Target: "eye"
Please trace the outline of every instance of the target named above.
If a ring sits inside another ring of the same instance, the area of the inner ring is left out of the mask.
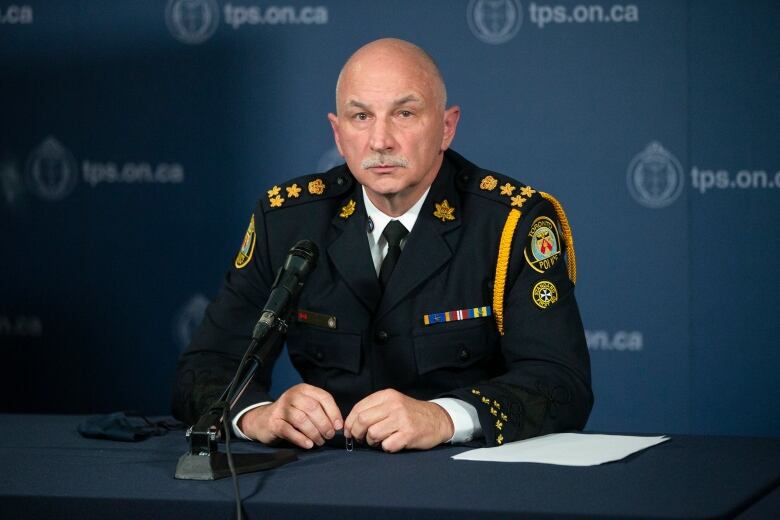
[[[354,115],[353,114],[353,118],[359,121],[364,121],[368,119],[368,115],[364,112],[361,112]]]
[[[407,110],[402,110],[400,111],[399,112],[399,116],[402,118],[408,118],[413,116],[413,114],[411,111]]]

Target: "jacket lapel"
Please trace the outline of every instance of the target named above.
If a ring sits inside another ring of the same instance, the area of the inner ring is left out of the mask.
[[[460,198],[454,184],[455,171],[446,159],[430,190],[415,224],[404,246],[403,251],[382,295],[377,314],[377,320],[395,307],[417,287],[428,279],[451,259],[459,241],[460,213]],[[447,210],[442,211],[437,205],[442,205],[445,199],[452,210],[453,220],[443,220],[434,214],[441,215],[446,214]]]
[[[347,218],[342,218],[338,212],[333,218],[332,223],[333,237],[327,248],[328,255],[342,278],[350,289],[371,312],[375,311],[380,298],[381,292],[367,240],[367,220],[360,185],[356,183],[356,188],[353,192],[351,198],[344,201],[344,205],[350,200],[355,201],[355,212]]]

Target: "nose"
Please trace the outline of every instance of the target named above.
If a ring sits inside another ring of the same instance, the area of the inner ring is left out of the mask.
[[[383,118],[377,118],[372,128],[369,144],[372,151],[379,153],[387,153],[393,151],[395,143],[390,123]]]

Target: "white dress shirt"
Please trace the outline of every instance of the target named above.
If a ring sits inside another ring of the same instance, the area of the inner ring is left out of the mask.
[[[397,217],[388,216],[376,207],[370,200],[363,186],[363,198],[368,218],[371,223],[367,231],[367,237],[374,266],[378,277],[382,262],[388,252],[388,244],[382,233],[388,223],[392,220],[397,220],[411,233],[430,187],[425,191],[417,202],[405,213]],[[429,401],[439,405],[446,411],[452,420],[454,427],[454,434],[448,442],[468,442],[482,433],[476,408],[467,402],[453,398],[440,398]],[[248,439],[237,427],[238,421],[242,415],[254,408],[271,402],[263,402],[249,406],[236,415],[232,422],[233,429],[237,436]],[[406,237],[401,241],[400,248],[405,247]]]

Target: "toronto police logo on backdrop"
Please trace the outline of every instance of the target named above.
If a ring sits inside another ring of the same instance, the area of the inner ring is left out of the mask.
[[[33,151],[28,160],[26,173],[28,186],[33,193],[46,200],[61,200],[71,193],[75,186],[78,178],[78,167],[72,154],[54,137],[49,136]]]
[[[681,194],[683,187],[683,171],[678,159],[657,142],[652,142],[641,152],[635,156],[629,165],[627,173],[627,182],[629,191],[636,201],[649,208],[663,208],[673,203]]]
[[[523,20],[522,9],[518,0],[471,0],[467,9],[467,18],[470,29],[477,38],[489,44],[500,44],[511,40],[518,32]]]
[[[23,192],[22,181],[14,163],[8,160],[0,162],[0,188],[2,191],[4,201],[8,207],[12,207],[16,205]]]
[[[323,172],[329,170],[334,167],[343,164],[345,161],[340,154],[337,148],[334,145],[334,147],[325,152],[320,158],[317,167],[317,172]]]
[[[195,294],[187,303],[182,306],[176,314],[173,321],[173,334],[175,342],[180,351],[183,351],[189,344],[205,313],[206,308],[210,302],[203,294]]]
[[[210,38],[217,29],[219,22],[219,8],[215,0],[169,0],[165,15],[166,23],[171,34],[181,42],[189,44],[199,44]]]

